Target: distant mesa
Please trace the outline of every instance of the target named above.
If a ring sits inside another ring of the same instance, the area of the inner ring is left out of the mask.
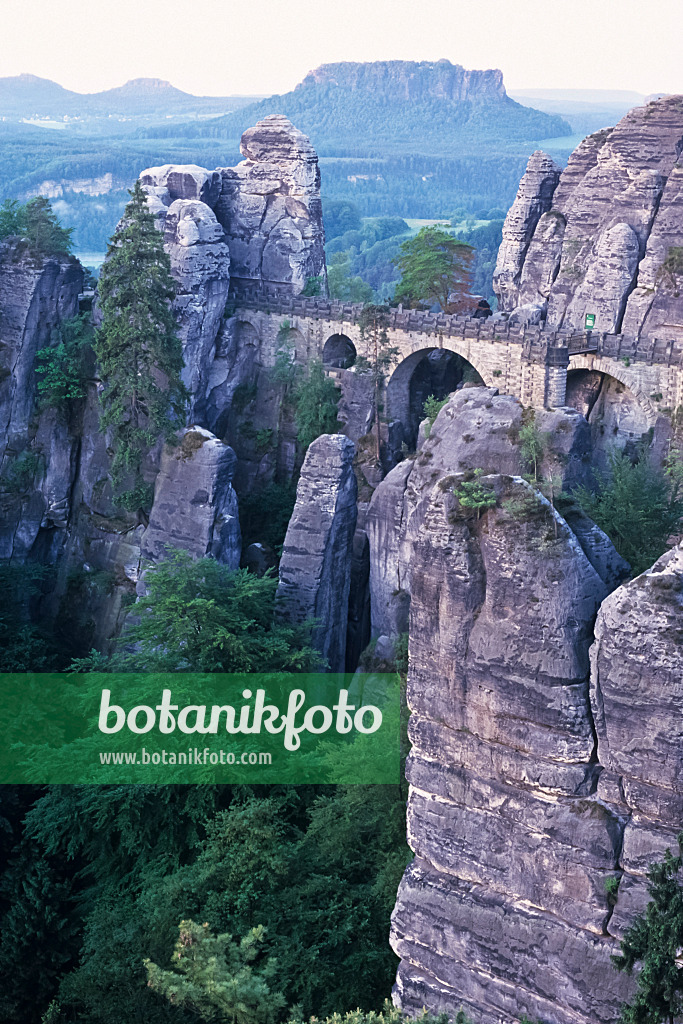
[[[470,70],[444,59],[434,62],[403,61],[345,62],[324,64],[308,73],[294,90],[253,103],[225,116],[190,125],[152,127],[144,134],[156,138],[175,135],[178,127],[186,138],[220,138],[237,141],[248,126],[270,115],[284,115],[310,137],[320,155],[338,156],[340,150],[447,156],[479,153],[484,146],[494,153],[515,144],[527,154],[530,143],[571,134],[571,126],[560,116],[517,103],[507,95],[500,69]]]

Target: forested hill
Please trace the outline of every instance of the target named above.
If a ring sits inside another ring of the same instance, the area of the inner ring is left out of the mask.
[[[85,120],[95,117],[137,116],[209,113],[222,114],[250,101],[253,97],[236,96],[220,97],[197,97],[179,90],[166,81],[152,78],[140,78],[129,81],[119,87],[95,93],[84,94],[68,90],[53,81],[29,74],[0,78],[0,119],[41,119],[48,118]],[[109,124],[110,130],[117,126]]]
[[[562,117],[521,105],[506,95],[500,70],[470,71],[446,61],[428,62],[387,61],[364,64],[341,63],[324,65],[309,74],[293,91],[256,102],[223,117],[191,124],[149,127],[144,133],[147,138],[175,137],[238,140],[245,129],[269,114],[283,113],[309,136],[321,156],[372,156],[413,153],[436,156],[454,156],[486,150],[502,152],[548,138],[568,136],[572,129]]]

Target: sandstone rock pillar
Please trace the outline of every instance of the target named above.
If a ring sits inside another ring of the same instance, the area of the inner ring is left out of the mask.
[[[283,548],[276,599],[276,612],[281,621],[302,622],[313,619],[317,622],[312,641],[334,672],[344,672],[353,540],[357,514],[357,485],[352,463],[355,450],[353,442],[343,435],[321,435],[309,447],[300,476],[295,507],[289,524]]]

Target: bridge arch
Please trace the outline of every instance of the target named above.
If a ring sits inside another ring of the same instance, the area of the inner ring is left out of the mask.
[[[357,357],[356,347],[348,336],[343,333],[336,333],[329,336],[324,344],[322,352],[322,361],[325,366],[333,368],[347,369],[354,365]]]
[[[463,356],[450,348],[431,347],[416,350],[398,363],[387,383],[386,392],[387,413],[390,421],[400,420],[405,442],[410,449],[414,449],[417,443],[419,425],[424,416],[424,402],[432,395],[438,399],[444,398],[462,386],[466,381],[484,384],[482,377],[473,365]]]
[[[639,445],[655,425],[657,414],[649,400],[635,386],[627,367],[615,365],[613,360],[580,358],[571,360],[567,375],[566,404],[575,408],[584,415],[590,425],[596,465],[604,469],[607,463],[607,452],[615,447],[635,456]]]
[[[568,376],[577,370],[587,370],[612,378],[620,383],[628,390],[648,421],[648,427],[653,426],[657,418],[657,411],[650,400],[639,387],[632,372],[626,365],[616,359],[593,356],[589,355],[571,356],[568,368]]]

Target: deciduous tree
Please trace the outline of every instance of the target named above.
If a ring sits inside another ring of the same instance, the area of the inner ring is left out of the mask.
[[[435,226],[423,228],[414,236],[402,244],[398,257],[394,261],[402,276],[395,293],[395,299],[412,305],[420,301],[437,302],[444,312],[454,311],[460,299],[469,292],[474,254],[473,248],[441,228]]]

